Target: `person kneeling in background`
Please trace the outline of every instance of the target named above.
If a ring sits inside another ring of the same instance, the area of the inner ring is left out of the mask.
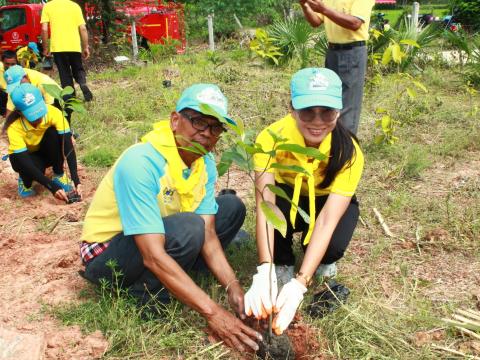
[[[13,169],[19,173],[18,186],[18,192],[21,197],[29,197],[35,195],[35,191],[32,187],[32,182],[36,181],[44,186],[58,199],[68,202],[67,193],[75,189],[76,195],[81,196],[81,186],[77,171],[77,163],[75,151],[72,142],[70,129],[67,121],[60,110],[50,105],[46,105],[39,89],[27,82],[16,87],[10,94],[15,110],[6,119],[3,130],[7,135],[9,143],[9,158]],[[63,169],[65,154],[74,185],[74,188]],[[54,176],[50,179],[44,175],[45,169],[52,165]]]

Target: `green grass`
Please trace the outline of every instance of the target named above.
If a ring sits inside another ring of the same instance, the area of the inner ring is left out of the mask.
[[[462,282],[474,281],[473,272],[480,259],[480,187],[476,170],[480,161],[480,114],[471,115],[471,99],[463,89],[463,81],[456,68],[428,66],[417,74],[430,92],[412,100],[393,101],[397,94],[392,75],[384,75],[379,84],[369,84],[365,97],[359,136],[366,159],[366,167],[358,192],[364,224],[359,224],[346,256],[340,263],[341,279],[352,291],[348,305],[324,319],[303,319],[319,332],[319,340],[327,342],[322,353],[341,359],[435,359],[447,356],[429,344],[417,347],[414,342],[415,333],[445,327],[439,320],[461,305],[472,307],[474,303]],[[288,110],[290,76],[299,68],[295,63],[278,69],[253,62],[245,50],[237,49],[231,52],[219,51],[223,65],[203,51],[174,57],[173,63],[168,61],[143,68],[133,67],[118,68],[89,76],[97,99],[89,107],[87,116],[77,116],[75,123],[81,135],[79,146],[80,157],[91,173],[105,172],[123,150],[141,138],[154,122],[168,117],[182,89],[196,82],[213,82],[219,84],[229,99],[233,118],[241,118],[250,132],[256,133],[267,124],[284,116]],[[124,293],[114,297],[107,291],[96,293],[89,288],[83,294],[80,304],[68,304],[50,310],[66,324],[79,324],[86,333],[100,328],[112,345],[105,358],[169,358],[230,359],[234,355],[223,347],[206,345],[204,332],[205,320],[175,301],[169,308],[164,321],[142,321],[137,309]],[[228,249],[227,254],[243,285],[248,288],[257,261],[255,244],[251,242],[239,248]],[[394,145],[374,145],[376,110],[379,106],[389,109],[400,122],[396,130],[399,141]],[[225,293],[213,281],[205,281],[204,289],[216,300],[226,305]],[[385,236],[372,211],[374,206],[381,212],[396,238]],[[454,346],[463,341],[454,331],[446,331],[444,339],[436,342],[442,347]],[[249,197],[245,229],[254,234],[254,200]],[[439,229],[445,232],[445,237],[434,241],[428,240],[428,233]],[[164,88],[161,81],[167,77],[172,81],[172,88]],[[227,148],[230,144],[220,141],[217,151]],[[310,65],[321,66],[324,59],[317,58]],[[413,248],[405,247],[410,242],[417,244]]]

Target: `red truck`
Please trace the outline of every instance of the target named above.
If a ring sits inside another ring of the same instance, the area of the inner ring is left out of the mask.
[[[137,34],[143,44],[147,41],[154,44],[163,43],[164,39],[174,39],[179,41],[180,45],[178,51],[183,52],[186,45],[184,19],[184,9],[182,4],[170,2],[165,3],[161,0],[134,0],[121,2],[117,7],[117,12],[122,14],[129,22],[135,21]],[[41,24],[40,24],[42,4],[29,4],[27,0],[7,0],[8,5],[0,7],[0,51],[14,50],[31,42],[36,42],[41,49]],[[95,7],[87,5],[85,10],[86,18],[93,21],[96,27],[102,26],[95,22],[100,18]],[[130,25],[125,28],[125,31],[130,31]]]

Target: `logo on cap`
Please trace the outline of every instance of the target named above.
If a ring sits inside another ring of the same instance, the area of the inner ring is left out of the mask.
[[[326,90],[329,84],[328,80],[324,75],[320,73],[316,73],[310,80],[309,89],[312,91],[322,91]]]
[[[5,78],[7,82],[8,84],[9,82],[9,84],[13,82],[13,78],[12,77],[10,74],[7,74]]]
[[[202,103],[207,103],[205,104],[213,105],[219,107],[226,112],[226,102],[224,97],[221,93],[221,92],[215,89],[211,88],[207,88],[203,90],[197,95],[197,100]]]
[[[35,98],[34,94],[30,93],[26,93],[23,98],[23,101],[26,106],[29,106],[35,102]]]

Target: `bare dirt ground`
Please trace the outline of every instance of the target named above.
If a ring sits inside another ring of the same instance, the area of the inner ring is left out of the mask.
[[[9,161],[0,161],[0,260],[2,271],[0,279],[0,328],[43,336],[46,340],[45,359],[90,359],[100,357],[106,350],[108,343],[99,331],[89,335],[82,334],[78,326],[70,327],[63,326],[57,321],[41,311],[43,304],[47,305],[76,300],[80,289],[85,287],[84,281],[76,272],[82,268],[79,253],[79,238],[85,202],[68,205],[63,205],[47,192],[43,192],[41,188],[36,188],[41,194],[29,199],[20,199],[17,194],[17,176],[10,167]],[[80,174],[87,199],[91,197],[94,190],[84,171],[80,169]],[[0,153],[5,155],[7,147],[4,138],[0,142]]]

